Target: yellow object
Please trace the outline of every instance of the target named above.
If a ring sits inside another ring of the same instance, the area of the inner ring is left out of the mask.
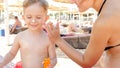
[[[44,61],[44,68],[47,68],[49,66],[50,62],[50,58],[45,58]]]

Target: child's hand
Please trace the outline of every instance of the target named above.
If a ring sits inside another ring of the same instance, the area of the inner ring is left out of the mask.
[[[45,58],[43,62],[44,66],[44,68],[54,68],[54,67],[56,63],[56,61],[49,60],[51,59],[49,58]]]
[[[49,64],[48,68],[53,68],[55,67],[51,64]]]

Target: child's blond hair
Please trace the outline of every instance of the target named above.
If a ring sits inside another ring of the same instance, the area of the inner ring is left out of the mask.
[[[30,6],[31,5],[36,4],[34,3],[39,3],[39,5],[43,7],[45,10],[46,12],[48,10],[48,6],[49,6],[47,1],[45,0],[24,0],[23,5],[23,7],[24,9]]]

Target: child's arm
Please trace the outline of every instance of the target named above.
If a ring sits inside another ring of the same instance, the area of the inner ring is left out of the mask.
[[[16,37],[14,41],[14,44],[13,44],[11,49],[10,50],[5,56],[2,62],[0,62],[0,68],[1,68],[7,64],[15,57],[17,53],[19,48],[18,37]]]
[[[52,68],[56,65],[57,61],[57,59],[55,49],[55,44],[52,44],[52,42],[49,46],[49,52],[50,64],[51,66],[50,67]]]

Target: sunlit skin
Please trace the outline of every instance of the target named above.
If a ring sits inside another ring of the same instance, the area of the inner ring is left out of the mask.
[[[21,58],[22,62],[22,68],[44,68],[44,60],[45,58],[49,58],[51,63],[50,63],[48,68],[54,68],[54,65],[55,67],[57,61],[56,57],[55,48],[54,43],[52,43],[50,42],[46,32],[43,30],[42,25],[46,22],[48,18],[47,13],[44,8],[39,5],[39,3],[36,3],[31,5],[26,8],[24,8],[24,13],[23,18],[26,23],[26,24],[28,28],[28,29],[24,31],[19,33],[16,37],[13,45],[11,49],[6,56],[5,55],[4,61],[1,65],[0,63],[0,68],[2,68],[3,65],[5,65],[13,59],[16,55],[19,49],[20,49]]]
[[[105,60],[103,57],[103,63],[102,61],[103,67],[101,68],[119,68],[120,66],[120,46],[115,47],[106,51],[104,51],[105,47],[112,46],[114,46],[120,44],[120,26],[119,28],[120,22],[120,4],[120,0],[107,0],[103,7],[101,12],[99,16],[95,22],[95,24],[93,26],[91,36],[88,45],[84,54],[81,53],[75,50],[73,47],[60,37],[59,24],[56,25],[56,27],[52,27],[54,26],[50,23],[46,25],[45,26],[46,29],[48,33],[48,35],[52,42],[55,42],[58,47],[70,58],[75,62],[84,68],[90,68],[94,66],[98,61],[104,52],[106,53]],[[98,12],[103,2],[103,0],[74,0],[74,2],[78,7],[81,13],[82,12],[87,10],[87,9],[92,7],[93,8]]]

